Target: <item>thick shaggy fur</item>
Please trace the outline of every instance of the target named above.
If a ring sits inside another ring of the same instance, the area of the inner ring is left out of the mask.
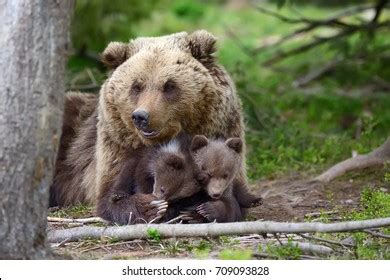
[[[97,206],[97,214],[104,219],[121,224],[135,223],[140,220],[150,221],[156,218],[158,210],[158,203],[150,204],[150,201],[145,200],[147,196],[135,202],[140,204],[135,207],[129,202],[135,194],[154,194],[149,198],[155,198],[155,201],[166,200],[170,206],[167,213],[164,218],[169,220],[179,213],[180,209],[203,201],[199,195],[189,198],[201,191],[203,187],[201,174],[191,157],[189,149],[190,143],[190,137],[182,134],[179,137],[166,144],[149,147],[144,146],[133,151],[123,165],[118,175],[115,179],[112,185],[104,189],[101,194]],[[138,208],[142,209],[146,207],[147,211],[143,212],[135,211]],[[207,197],[206,193],[202,196]]]
[[[69,205],[79,202],[97,205],[105,190],[111,187],[122,166],[134,149],[167,141],[175,137],[181,130],[191,135],[201,134],[211,137],[238,137],[244,140],[244,129],[240,103],[236,95],[232,81],[222,67],[217,64],[213,55],[215,51],[215,38],[207,31],[197,31],[191,34],[180,33],[154,38],[139,38],[126,43],[112,43],[107,47],[102,56],[103,61],[112,69],[110,77],[106,80],[101,89],[97,106],[95,98],[73,94],[67,96],[64,125],[54,182],[51,190],[52,204]],[[147,137],[133,125],[132,113],[139,109],[147,111],[149,115],[149,128],[159,133],[153,137]],[[139,212],[144,212],[134,202],[139,199],[143,202],[155,199],[152,195],[133,194],[128,202]],[[246,187],[246,178],[244,164],[236,177]],[[174,86],[167,87],[168,82]]]

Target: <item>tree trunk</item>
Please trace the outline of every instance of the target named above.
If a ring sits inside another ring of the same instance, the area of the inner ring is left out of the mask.
[[[50,253],[46,247],[46,219],[49,188],[51,181],[56,152],[61,132],[62,110],[65,91],[64,79],[66,58],[69,47],[69,37],[68,33],[73,6],[73,0],[34,0],[0,0],[0,147],[0,259],[32,259],[49,257]]]

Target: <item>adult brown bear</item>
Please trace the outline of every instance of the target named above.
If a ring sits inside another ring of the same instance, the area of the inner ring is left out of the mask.
[[[125,160],[139,147],[163,143],[175,137],[181,130],[190,135],[202,134],[208,137],[240,137],[244,142],[244,128],[240,102],[236,94],[234,86],[229,76],[222,67],[217,64],[214,55],[216,38],[208,32],[201,30],[190,34],[184,32],[160,37],[138,38],[127,43],[111,42],[102,54],[102,60],[111,70],[111,74],[102,86],[98,97],[76,93],[69,93],[66,99],[63,129],[52,188],[50,205],[66,206],[81,202],[97,206],[111,187]],[[127,207],[123,212],[134,217],[143,217],[153,215],[148,206],[156,198],[151,194],[136,193],[125,198]],[[238,180],[245,185],[247,181],[244,164],[238,175]],[[246,201],[238,201],[242,205],[250,205],[252,198],[248,195]],[[252,200],[258,200],[254,195]]]

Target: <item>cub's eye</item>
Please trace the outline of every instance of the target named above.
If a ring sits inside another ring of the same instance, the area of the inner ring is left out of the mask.
[[[141,93],[142,89],[142,85],[138,82],[134,82],[131,87],[131,93],[133,94],[137,94]]]
[[[207,184],[210,178],[208,174],[204,172],[200,172],[202,173],[198,174],[197,179],[200,184]]]
[[[171,80],[168,80],[164,85],[163,90],[164,92],[169,94],[170,93],[174,93],[177,89],[177,87],[175,82]]]
[[[226,173],[223,175],[223,179],[227,179],[229,175],[230,174]]]

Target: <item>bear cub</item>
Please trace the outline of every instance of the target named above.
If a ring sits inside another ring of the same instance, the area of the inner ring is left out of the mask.
[[[209,201],[202,203],[195,209],[196,213],[204,217],[207,221],[228,222],[241,221],[244,215],[244,208],[254,207],[261,204],[262,199],[246,191],[246,187],[241,186],[235,178],[241,168],[243,144],[241,138],[235,138],[211,140],[202,135],[198,135],[193,138],[191,145],[191,155],[203,175],[205,184],[204,189],[211,199]]]
[[[177,216],[182,208],[191,206],[198,201],[202,201],[202,197],[207,197],[202,192],[205,176],[200,173],[190,154],[189,147],[191,143],[191,137],[182,133],[174,139],[165,144],[139,148],[132,153],[122,165],[121,169],[113,184],[112,188],[108,189],[105,193],[97,207],[97,211],[99,216],[107,220],[120,224],[137,223],[141,221],[151,222],[159,220],[164,217],[164,220],[168,220]],[[141,198],[135,201],[136,207],[128,203],[128,199],[136,196]],[[145,209],[143,213],[137,212],[136,209]]]

